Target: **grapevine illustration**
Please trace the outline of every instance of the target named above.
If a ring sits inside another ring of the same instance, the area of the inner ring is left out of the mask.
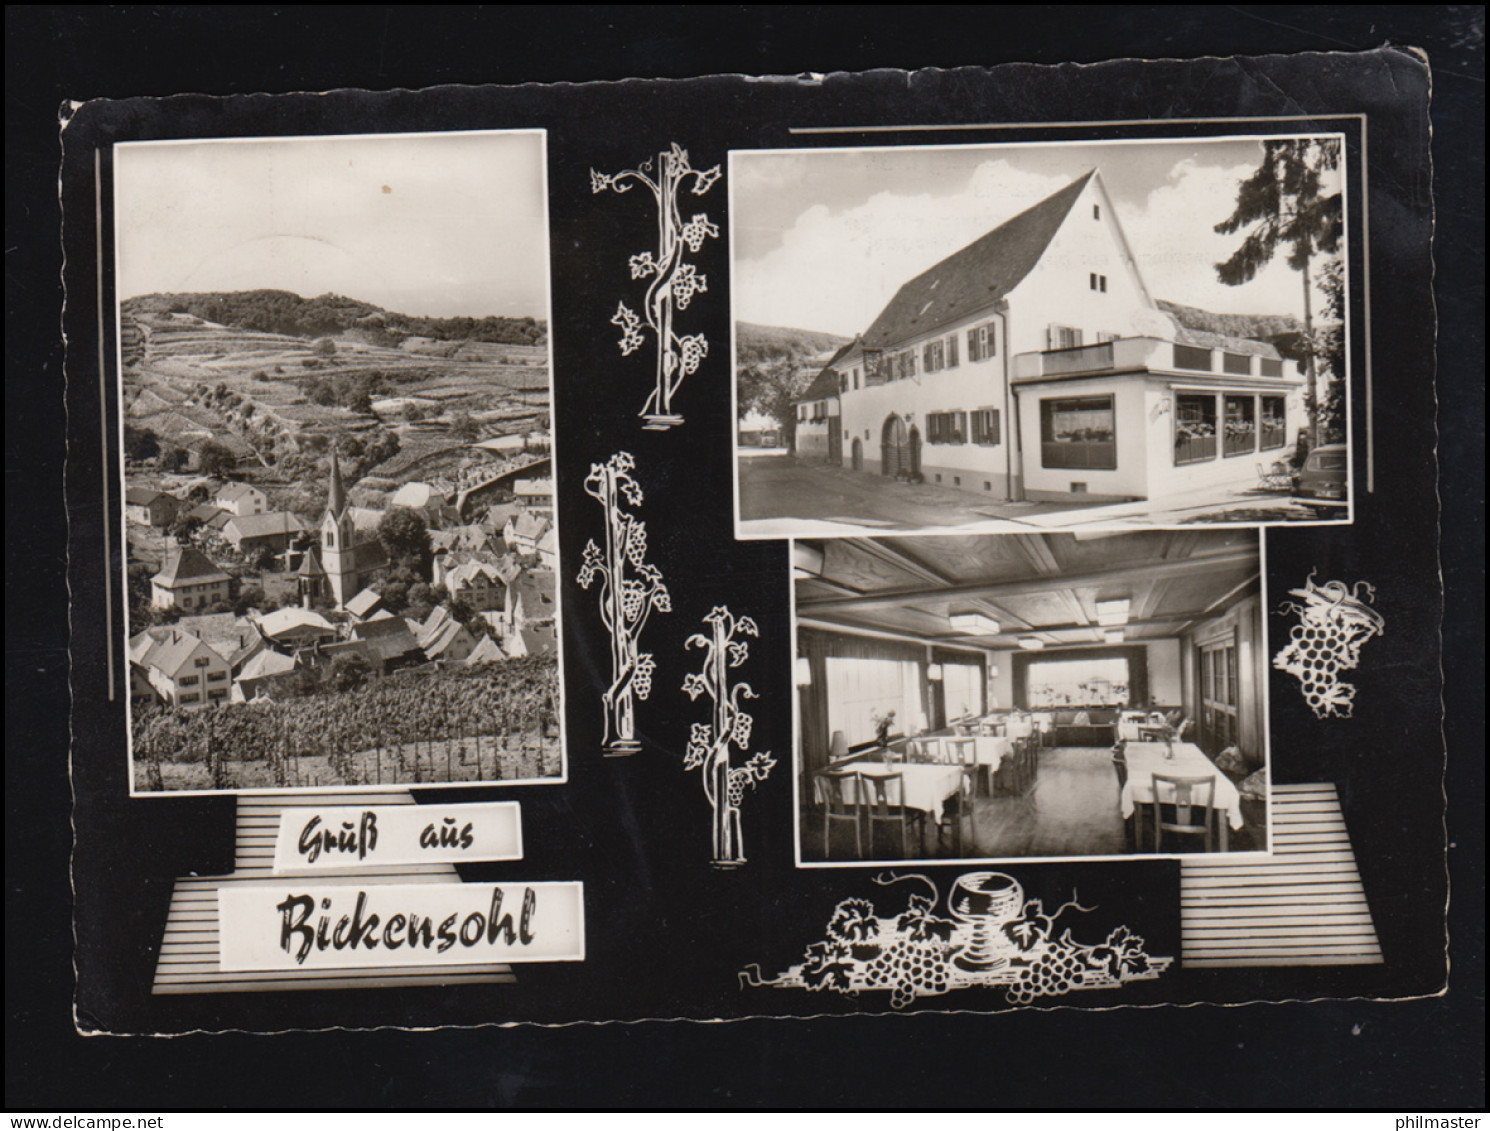
[[[1076,941],[1069,927],[1056,934],[1056,922],[1066,911],[1090,912],[1074,899],[1047,914],[1040,899],[1025,900],[1019,882],[1002,873],[965,873],[957,879],[949,897],[950,918],[935,913],[940,894],[935,882],[921,874],[898,876],[892,873],[875,878],[881,885],[919,879],[931,892],[910,894],[904,912],[881,918],[871,902],[853,897],[838,903],[827,924],[825,939],[808,945],[802,961],[771,980],[762,977],[758,965],[741,971],[741,985],[836,991],[854,996],[867,991],[889,991],[891,1008],[901,1010],[919,999],[968,988],[1002,988],[1006,1001],[1019,1005],[1076,991],[1118,988],[1130,982],[1155,979],[1171,966],[1173,958],[1149,956],[1142,938],[1120,925],[1094,946]]]
[[[671,612],[671,599],[660,570],[646,561],[647,539],[645,523],[623,509],[623,504],[635,508],[643,505],[643,491],[632,475],[636,463],[629,453],[621,451],[604,464],[593,464],[584,484],[586,492],[605,507],[605,543],[603,551],[592,539],[587,543],[577,581],[587,591],[598,578],[601,619],[611,639],[611,682],[603,695],[605,750],[611,754],[630,754],[641,748],[635,734],[635,701],[649,698],[655,663],[653,654],[640,652],[639,640],[652,611]]]
[[[647,428],[663,430],[683,422],[683,418],[672,411],[671,400],[684,379],[696,371],[709,350],[704,334],[680,335],[674,329],[674,312],[687,310],[695,294],[707,292],[707,278],[684,259],[685,250],[697,254],[706,238],[717,238],[720,229],[703,212],[695,213],[684,223],[678,199],[685,186],[697,197],[706,193],[721,176],[718,164],[704,171],[692,168],[687,152],[675,143],[654,160],[650,157],[636,168],[611,175],[590,171],[592,193],[610,190],[622,195],[638,183],[650,189],[658,208],[658,245],[655,254],[649,249],[632,256],[629,263],[632,280],[649,279],[641,316],[621,301],[611,321],[623,333],[618,343],[623,356],[629,356],[645,342],[644,325],[652,331],[657,344],[655,384],[640,413]]]
[[[1353,670],[1358,666],[1361,647],[1371,637],[1384,634],[1384,618],[1367,604],[1374,601],[1375,590],[1368,582],[1358,582],[1353,589],[1336,580],[1316,586],[1312,571],[1303,589],[1290,590],[1290,595],[1301,599],[1304,603],[1284,602],[1279,611],[1299,614],[1300,622],[1291,631],[1289,644],[1274,658],[1274,667],[1298,678],[1308,704],[1318,718],[1352,716],[1356,687],[1339,679],[1339,672]]]
[[[711,823],[713,864],[725,868],[745,863],[740,811],[745,789],[765,780],[776,763],[769,752],[756,753],[740,766],[731,765],[730,752],[732,744],[743,751],[749,748],[754,718],[740,707],[740,700],[758,698],[748,683],[729,684],[729,670],[741,666],[749,657],[748,642],[738,637],[758,636],[757,626],[750,617],[736,618],[727,607],[717,606],[703,619],[710,627],[710,634],[696,633],[685,642],[685,649],[700,648],[706,653],[701,671],[687,675],[682,688],[693,701],[706,694],[712,703],[711,722],[693,724],[685,759],[685,769],[701,768],[706,796],[713,810]]]

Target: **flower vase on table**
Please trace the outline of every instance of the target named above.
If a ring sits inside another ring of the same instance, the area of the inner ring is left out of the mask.
[[[876,741],[881,749],[884,762],[888,766],[893,756],[889,743],[889,734],[897,713],[893,709],[888,711],[883,715],[871,714],[871,720],[875,727]]]

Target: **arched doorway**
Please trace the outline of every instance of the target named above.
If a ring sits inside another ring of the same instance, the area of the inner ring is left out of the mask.
[[[863,447],[860,439],[854,437],[851,447],[851,453],[852,469],[856,471],[863,471]]]
[[[899,416],[891,414],[885,421],[882,430],[882,474],[887,477],[902,477],[908,473],[910,462],[909,439],[904,421]]]

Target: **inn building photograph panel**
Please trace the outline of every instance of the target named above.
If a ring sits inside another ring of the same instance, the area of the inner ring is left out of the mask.
[[[875,532],[1008,532],[1132,526],[1347,521],[1350,515],[1342,139],[1310,136],[1002,146],[738,152],[731,154],[733,303],[735,324],[737,529],[742,537],[862,535]]]

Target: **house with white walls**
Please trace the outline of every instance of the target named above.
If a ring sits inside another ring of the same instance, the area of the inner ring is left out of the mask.
[[[1148,290],[1098,170],[1093,170],[903,284],[872,324],[828,365],[798,401],[797,456],[890,477],[935,483],[999,500],[1111,502],[1160,498],[1204,487],[1225,491],[1256,484],[1260,467],[1289,455],[1303,419],[1302,380],[1272,344],[1190,329],[1157,303]]]

